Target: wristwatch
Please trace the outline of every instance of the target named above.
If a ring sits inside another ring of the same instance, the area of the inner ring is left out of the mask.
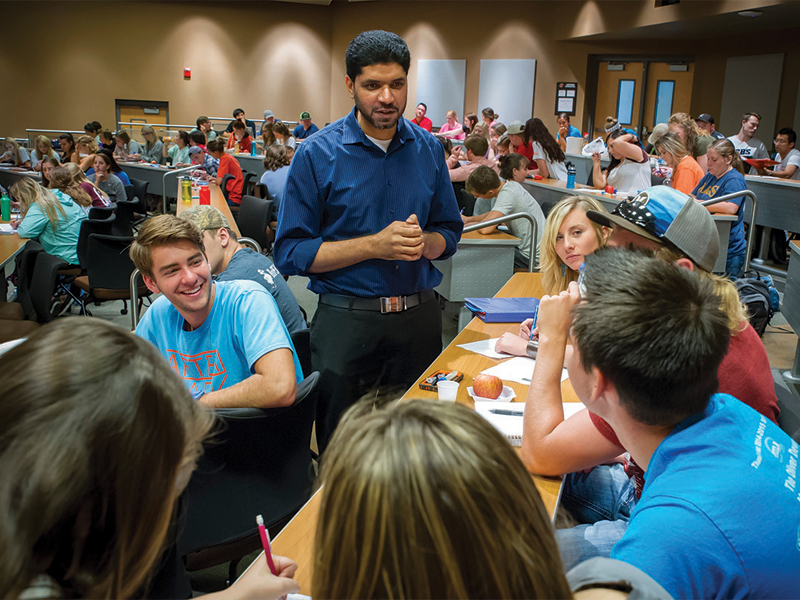
[[[526,348],[526,353],[528,357],[535,359],[538,353],[538,340],[532,340],[534,339],[528,341]]]

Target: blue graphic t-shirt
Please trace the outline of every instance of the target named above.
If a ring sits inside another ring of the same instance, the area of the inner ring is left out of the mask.
[[[302,369],[275,300],[263,287],[250,281],[215,282],[216,294],[211,311],[202,326],[193,331],[184,331],[184,319],[166,297],[159,297],[146,312],[136,329],[136,334],[153,343],[165,357],[193,395],[208,393],[229,387],[249,377],[257,360],[269,352],[282,348],[290,348],[293,354],[297,382],[302,381]]]
[[[642,496],[631,515],[630,524],[624,536],[614,547],[611,557],[632,564],[651,576],[676,598],[728,599],[739,598],[796,598],[800,587],[800,487],[797,480],[798,445],[766,417],[729,395],[715,394],[704,411],[683,421],[658,446],[648,465]]]
[[[701,180],[691,194],[699,200],[707,200],[747,189],[745,177],[738,170],[732,169],[719,178],[708,172]],[[744,195],[728,201],[739,206],[736,222],[732,225],[729,240],[728,252],[729,256],[744,252],[746,245],[743,223],[743,215],[742,206],[745,200]]]

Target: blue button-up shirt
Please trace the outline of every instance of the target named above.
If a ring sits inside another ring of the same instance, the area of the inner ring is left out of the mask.
[[[447,244],[441,259],[454,255],[463,227],[441,144],[433,136],[400,118],[395,135],[386,153],[366,137],[357,120],[355,108],[349,115],[328,126],[302,144],[293,158],[279,217],[274,253],[275,262],[282,274],[310,276],[309,289],[317,293],[333,293],[362,297],[406,295],[433,288],[441,282],[442,274],[424,257],[416,261],[369,259],[341,269],[314,274],[308,272],[323,242],[344,240],[376,234],[395,221],[404,221],[412,214],[416,214],[423,231],[440,233]]]

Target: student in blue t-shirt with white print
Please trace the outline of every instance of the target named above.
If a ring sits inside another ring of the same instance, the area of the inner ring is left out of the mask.
[[[691,194],[698,200],[706,200],[746,190],[747,186],[743,173],[743,164],[732,143],[726,139],[714,141],[707,150],[708,172],[699,182]],[[735,278],[740,276],[745,257],[746,245],[741,208],[745,200],[744,195],[731,200],[708,206],[709,212],[736,215],[737,219],[731,228],[726,265],[726,274]]]
[[[162,215],[145,222],[130,249],[131,258],[143,275],[144,282],[151,291],[162,294],[147,311],[136,329],[136,334],[148,340],[157,347],[200,402],[212,407],[268,407],[289,406],[294,402],[297,384],[302,380],[302,369],[275,300],[261,285],[248,281],[214,282],[204,249],[202,233],[193,223],[172,215]]]

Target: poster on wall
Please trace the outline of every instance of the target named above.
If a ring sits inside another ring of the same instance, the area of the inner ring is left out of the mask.
[[[571,116],[576,115],[577,82],[557,82],[557,90],[555,108],[555,114],[566,113]]]

